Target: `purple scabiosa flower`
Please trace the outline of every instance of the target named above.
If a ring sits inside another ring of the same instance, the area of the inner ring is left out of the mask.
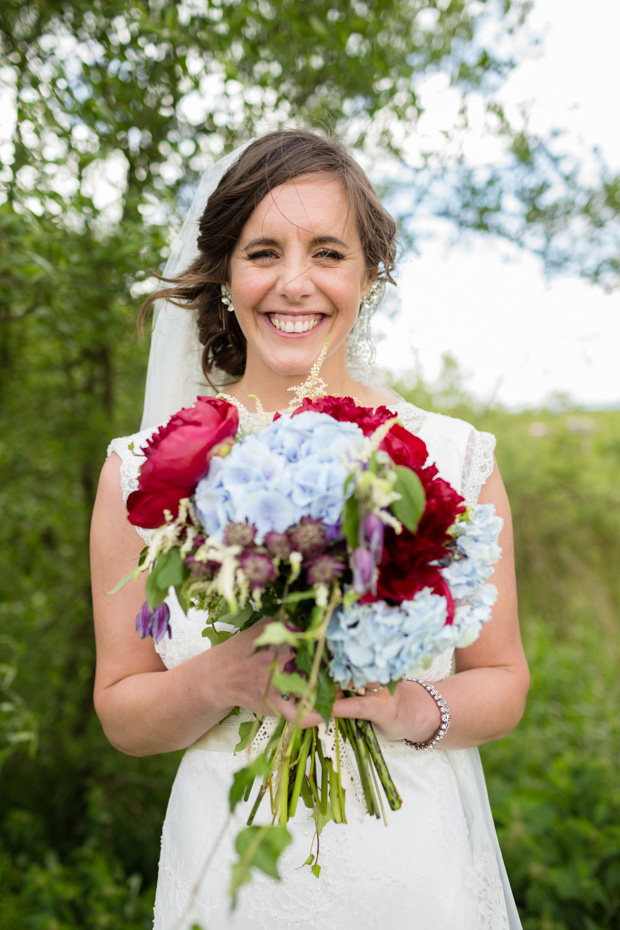
[[[265,534],[264,542],[270,555],[274,558],[286,559],[291,554],[292,546],[287,534],[274,532],[273,531]]]
[[[325,525],[326,530],[328,539],[328,544],[336,542],[343,539],[342,527],[342,523],[340,520],[338,523],[331,525]]]
[[[167,633],[169,637],[173,637],[170,625],[170,611],[168,606],[165,602],[160,604],[151,612],[146,601],[142,607],[136,618],[136,629],[142,639],[150,635],[157,643]]]
[[[296,657],[296,652],[295,655],[288,660],[283,667],[283,672],[286,674],[291,674],[295,673],[299,674],[303,674],[299,668],[297,664]]]
[[[261,589],[276,578],[276,571],[273,563],[270,557],[266,554],[258,552],[244,552],[240,558],[240,566],[252,589],[260,588]]]
[[[321,554],[307,566],[307,579],[310,585],[323,584],[329,585],[341,576],[345,568],[345,566],[342,561],[334,556],[327,554]]]
[[[368,544],[371,553],[376,563],[380,562],[383,550],[384,532],[384,524],[378,515],[374,513],[367,513],[363,520],[363,527],[364,537]]]
[[[223,538],[224,543],[229,546],[240,546],[243,550],[254,544],[256,533],[256,527],[246,522],[240,523],[232,523],[227,526],[224,531]]]
[[[221,563],[211,560],[206,562],[199,560],[193,555],[187,555],[184,560],[186,566],[188,567],[193,578],[203,581],[209,581],[213,579],[221,567]]]
[[[365,548],[359,547],[353,552],[353,586],[355,591],[361,594],[366,593],[376,579],[377,572],[375,562],[369,550]]]
[[[327,531],[321,520],[307,517],[301,520],[299,524],[290,528],[288,531],[289,538],[295,550],[301,553],[305,559],[312,559],[324,552],[328,541]]]

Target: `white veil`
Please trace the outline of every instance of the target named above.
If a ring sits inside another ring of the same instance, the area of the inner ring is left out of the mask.
[[[195,313],[161,299],[155,306],[141,430],[163,424],[180,408],[192,405],[199,394],[213,394],[201,368],[202,347],[199,341]],[[197,242],[199,220],[210,196],[227,170],[254,140],[250,140],[205,170],[180,232],[173,245],[163,272],[163,277],[174,277],[190,265],[198,255]],[[347,367],[354,380],[402,400],[399,396],[383,383],[375,367],[375,351],[370,332],[370,318],[383,296],[385,288],[381,283],[371,307],[361,307],[355,326],[347,340]]]

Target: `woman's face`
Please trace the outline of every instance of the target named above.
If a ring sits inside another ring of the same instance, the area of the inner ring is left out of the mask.
[[[232,296],[237,320],[247,340],[246,377],[251,378],[277,373],[288,376],[306,374],[314,364],[329,335],[328,354],[324,372],[344,370],[347,336],[355,323],[361,299],[367,292],[375,275],[367,269],[354,213],[339,180],[328,174],[313,174],[299,177],[275,188],[259,204],[246,223],[230,259],[228,287]]]

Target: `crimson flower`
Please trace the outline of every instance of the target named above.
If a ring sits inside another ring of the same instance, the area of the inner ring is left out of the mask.
[[[299,408],[296,409],[292,416],[308,411],[312,411],[327,414],[339,422],[349,422],[357,424],[362,430],[365,436],[370,435],[380,426],[388,420],[393,419],[395,414],[384,406],[373,408],[358,406],[351,397],[341,397],[327,396],[315,399],[305,398]]]
[[[198,397],[194,407],[184,408],[172,416],[168,423],[155,432],[148,441],[144,450],[146,460],[141,468],[137,490],[130,494],[127,503],[130,523],[145,528],[157,528],[165,522],[164,510],[170,511],[174,519],[178,513],[179,502],[193,493],[197,484],[207,473],[211,457],[232,445],[239,423],[237,408],[225,401],[212,397]]]
[[[379,448],[387,453],[395,464],[411,469],[418,475],[424,488],[426,499],[425,509],[415,534],[404,528],[399,535],[392,529],[386,529],[381,556],[379,560],[376,589],[363,595],[360,602],[383,600],[397,604],[413,598],[416,593],[426,587],[447,598],[448,622],[452,621],[454,609],[450,592],[437,567],[431,564],[446,557],[451,539],[448,530],[465,508],[463,498],[445,481],[439,477],[437,467],[428,461],[428,451],[424,442],[399,423],[395,423],[382,441]],[[383,405],[374,409],[356,405],[352,398],[328,397],[311,400],[306,398],[292,416],[308,410],[325,413],[337,420],[356,423],[366,435],[370,435],[381,425],[394,417],[394,413]],[[356,549],[357,567],[360,584],[369,576],[371,562]]]

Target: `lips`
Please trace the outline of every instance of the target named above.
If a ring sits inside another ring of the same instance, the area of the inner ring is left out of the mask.
[[[267,315],[270,322],[276,330],[286,333],[295,333],[299,334],[311,331],[326,317],[322,314],[279,314],[273,313]]]

